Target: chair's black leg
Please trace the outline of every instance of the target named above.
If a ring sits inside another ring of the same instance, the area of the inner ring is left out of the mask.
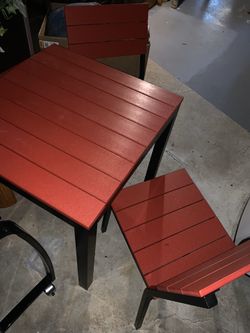
[[[145,54],[141,54],[140,57],[140,61],[139,78],[143,80],[144,80],[145,74],[146,61],[146,57]]]
[[[137,314],[134,326],[135,326],[136,329],[138,329],[141,327],[145,316],[150,302],[152,299],[153,298],[149,289],[147,288],[145,288],[143,293],[139,308]]]
[[[154,146],[150,160],[146,174],[144,181],[145,180],[146,181],[152,179],[156,176],[162,157],[169,137],[176,118],[177,117],[174,117],[165,129],[157,140]]]
[[[41,293],[44,292],[48,295],[54,295],[55,288],[52,283],[55,279],[54,269],[51,261],[47,253],[37,240],[36,240],[18,225],[12,221],[9,220],[5,221],[0,221],[0,239],[15,233],[16,235],[25,241],[35,249],[39,255],[42,260],[46,272],[46,276],[9,312],[0,322],[0,331],[1,333],[6,331]]]
[[[106,232],[108,225],[111,213],[111,207],[108,207],[103,216],[102,224],[101,229],[102,233]]]
[[[75,226],[75,237],[76,247],[77,263],[78,271],[79,285],[87,290],[91,284],[93,280],[94,267],[95,251],[96,244],[97,222],[90,230],[86,230],[86,229],[78,225]]]

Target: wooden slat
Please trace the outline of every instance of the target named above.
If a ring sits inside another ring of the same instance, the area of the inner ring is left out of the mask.
[[[1,87],[0,92],[0,96],[7,98],[17,104],[53,123],[59,125],[64,128],[80,137],[87,139],[92,142],[130,161],[135,162],[142,153],[144,147],[136,143],[123,136],[104,127],[95,122],[82,117],[78,114],[71,111],[50,101],[19,86],[18,86],[7,80],[0,80]]]
[[[71,93],[75,94],[91,103],[99,105],[102,111],[101,115],[121,122],[125,123],[129,127],[137,125],[140,129],[141,125],[146,128],[141,128],[141,131],[144,131],[146,135],[160,129],[162,127],[169,115],[169,111],[165,106],[151,98],[138,95],[135,91],[130,90],[128,96],[122,93],[117,92],[117,85],[108,84],[108,89],[103,87],[99,89],[98,76],[92,79],[82,80],[81,81],[65,74],[60,71],[53,69],[53,65],[50,65],[50,68],[37,62],[30,61],[28,62],[24,62],[18,67],[26,73],[31,74],[35,72],[37,77],[55,86],[66,90]],[[156,109],[155,112],[162,113],[165,119],[156,116],[150,112],[146,112],[143,106],[145,105],[149,109]],[[122,96],[116,96],[116,93],[120,94]],[[145,114],[145,120],[141,118]],[[133,101],[135,101],[138,105],[133,104]],[[137,102],[139,98],[141,102]],[[153,124],[150,123],[151,119]]]
[[[190,253],[226,235],[225,231],[220,223],[217,218],[213,218],[209,220],[186,230],[139,251],[134,254],[140,268],[144,275],[157,269]]]
[[[85,23],[86,24],[103,23],[126,22],[130,22],[147,21],[148,13],[148,4],[112,4],[101,6],[67,6],[64,8],[67,25],[77,25]]]
[[[24,130],[32,135],[74,157],[87,164],[105,173],[118,180],[122,181],[125,175],[129,172],[133,165],[132,163],[108,151],[103,149],[99,146],[81,138],[54,124],[8,101],[3,99],[0,96],[0,102],[1,106],[0,113],[0,118],[4,119],[19,128]]]
[[[250,242],[248,241],[224,253],[197,267],[174,279],[167,282],[167,291],[176,292],[194,296],[202,297],[218,289],[228,283],[250,271]]]
[[[80,97],[73,93],[49,83],[49,81],[52,76],[48,77],[47,81],[44,81],[26,72],[21,71],[15,67],[15,71],[9,71],[5,77],[11,81],[59,105],[67,108],[96,122],[137,142],[146,146],[151,142],[154,137],[154,132],[131,121],[120,116],[110,112],[102,107],[88,101]],[[102,100],[98,98],[99,104],[101,104]],[[68,86],[68,81],[64,83]],[[42,73],[38,74],[42,76]],[[77,90],[77,85],[75,85],[75,86]],[[95,101],[97,98],[95,95]]]
[[[124,231],[144,223],[151,220],[158,218],[164,215],[189,205],[202,200],[203,199],[198,189],[194,185],[190,185],[180,189],[177,191],[173,191],[162,196],[154,198],[150,200],[140,203],[136,206],[132,206],[124,210],[120,211],[116,213],[119,221],[122,221],[122,227]],[[175,193],[178,192],[178,194]]]
[[[96,197],[103,202],[109,201],[119,185],[118,181],[95,169],[81,162],[43,142],[0,119],[0,128],[3,128],[0,132],[0,138],[1,144],[35,164],[43,168],[49,172],[84,191]]]
[[[135,205],[146,200],[150,199],[163,194],[191,184],[193,183],[192,180],[184,168],[156,178],[155,179],[140,183],[123,189],[116,198],[112,205],[117,212],[132,205]]]
[[[67,28],[69,44],[90,43],[100,42],[113,41],[128,39],[139,39],[141,38],[146,40],[148,35],[147,26],[144,22],[133,22],[129,24],[125,23],[121,23],[95,24],[91,24],[87,25],[83,20],[82,25],[74,26],[68,26]]]
[[[166,286],[164,282],[180,274],[182,274],[188,270],[228,250],[234,247],[234,244],[228,235],[225,236],[212,242],[207,245],[176,260],[165,265],[154,271],[149,273],[144,276],[146,282],[149,287],[158,287],[156,288],[163,291],[167,291]]]
[[[146,49],[147,39],[138,39],[134,40],[112,41],[94,43],[74,44],[69,43],[69,49],[73,52],[95,59],[105,57],[111,57],[129,55],[146,54]]]
[[[214,213],[204,200],[194,204],[186,207],[182,209],[166,215],[152,221],[129,230],[125,234],[126,238],[131,247],[132,251],[135,252],[141,249],[166,238],[181,231],[214,217]]]
[[[104,207],[101,201],[84,192],[50,173],[0,145],[0,155],[4,163],[1,163],[1,176],[12,183],[14,185],[31,195],[49,207],[53,208],[60,213],[79,224],[88,229],[92,226],[101,214]]]
[[[150,96],[165,103],[174,107],[175,108],[179,106],[183,99],[183,97],[177,95],[165,89],[156,86],[152,84],[142,80],[140,80],[132,76],[129,76],[122,72],[88,58],[72,52],[70,50],[54,45],[53,45],[48,48],[46,48],[43,52],[51,54],[57,57],[65,60],[78,66],[92,71],[110,79],[116,82],[121,83],[125,86],[135,90],[145,95]]]
[[[153,97],[139,94],[138,98],[138,92],[132,89],[126,87],[121,84],[90,71],[73,64],[54,56],[51,56],[45,52],[36,54],[32,59],[50,68],[61,72],[61,71],[76,79],[86,83],[107,93],[111,93],[115,96],[119,98],[135,105],[142,109],[135,109],[130,115],[129,110],[125,113],[124,110],[115,110],[115,112],[123,116],[125,116],[134,121],[138,121],[139,117],[143,114],[145,119],[143,124],[147,127],[157,130],[162,126],[163,122],[162,118],[168,119],[170,117],[174,114],[174,109],[167,104],[156,100]],[[32,71],[31,63],[29,63],[31,73]],[[149,112],[145,112],[146,109]]]

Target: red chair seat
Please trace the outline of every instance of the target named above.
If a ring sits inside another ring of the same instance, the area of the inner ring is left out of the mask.
[[[146,182],[124,189],[118,196],[112,206],[118,222],[146,284],[148,288],[169,292],[199,297],[206,296],[226,284],[250,271],[250,241],[236,247],[222,225],[210,207],[207,202],[186,171],[182,169]]]

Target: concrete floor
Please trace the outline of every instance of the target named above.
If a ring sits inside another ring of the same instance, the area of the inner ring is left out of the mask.
[[[90,289],[86,291],[77,286],[77,277],[73,228],[19,196],[17,205],[0,211],[2,218],[10,218],[17,222],[39,240],[47,250],[54,264],[57,279],[55,283],[57,288],[56,296],[52,298],[42,295],[36,301],[9,330],[10,333],[57,333],[61,332],[72,333],[126,333],[135,332],[133,324],[144,285],[124,240],[113,218],[106,234],[98,233],[94,281]],[[184,96],[184,102],[181,108],[159,171],[159,175],[181,167],[186,167],[221,220],[230,235],[234,234],[243,205],[249,195],[250,183],[249,170],[250,148],[250,134],[188,87],[176,79],[150,59],[146,79],[167,88]],[[140,332],[161,333],[206,332],[245,333],[249,332],[250,320],[250,297],[249,278],[244,276],[231,284],[222,288],[218,294],[219,305],[213,309],[207,310],[162,300],[152,301]],[[0,260],[1,264],[0,285],[0,317],[28,290],[30,283],[34,284],[42,274],[42,266],[36,255],[12,236],[0,241]],[[142,181],[149,155],[142,163],[129,183]]]
[[[188,85],[183,84],[162,67],[167,66],[160,57],[161,53],[154,52],[156,45],[151,28],[151,56],[156,62],[149,60],[146,80],[171,90],[184,96],[184,102],[181,108],[159,170],[159,175],[184,166],[196,182],[229,233],[233,237],[244,204],[249,195],[250,187],[249,167],[250,153],[250,137],[249,133],[207,101],[217,102],[209,98],[205,99],[195,92],[190,82],[199,82],[198,86],[205,89],[201,82],[208,85],[209,81],[198,80],[200,74],[209,74],[208,65],[220,60],[223,53],[236,38],[235,31],[227,31],[222,39],[220,28],[213,22],[211,26],[200,19],[198,7],[194,17],[185,12],[194,1],[186,0],[179,11],[172,11],[167,3],[162,7],[155,7],[150,15],[157,15],[153,26],[157,24],[158,13],[171,11],[173,17],[185,17],[192,22],[185,27],[190,30],[178,41],[182,44],[175,50],[166,51],[166,55],[175,57],[168,69]],[[31,203],[23,197],[18,196],[18,203],[9,209],[0,209],[0,217],[13,219],[39,240],[48,252],[55,266],[57,294],[52,299],[42,294],[10,329],[9,333],[126,333],[135,332],[133,325],[144,285],[124,240],[113,217],[106,234],[102,234],[98,230],[94,282],[88,291],[78,288],[73,228]],[[152,301],[140,332],[157,333],[199,333],[248,333],[250,325],[250,280],[245,276],[223,288],[218,293],[218,306],[209,310],[202,309],[163,300]],[[0,241],[0,261],[1,265],[0,284],[0,319],[14,303],[28,291],[30,284],[34,285],[43,273],[41,263],[35,254],[19,240],[12,236]],[[192,40],[195,41],[199,34],[205,38],[198,48],[200,55],[193,58],[192,54],[183,54],[182,49],[191,51],[188,37],[194,33]],[[130,181],[129,184],[142,181],[149,156],[147,156]],[[220,75],[214,66],[212,76],[214,80],[214,91],[224,88],[224,84],[230,82],[219,83]],[[221,49],[219,53],[208,42],[212,32],[217,33],[212,37]],[[240,85],[235,96],[243,98],[240,90],[245,87]],[[239,103],[237,109],[243,110],[243,118],[245,104]],[[244,63],[239,63],[239,73],[244,69]],[[224,74],[229,78],[231,74],[222,69]],[[249,50],[246,46],[245,55],[240,55],[244,58]],[[170,46],[174,45],[176,40],[172,39]],[[228,103],[228,96],[222,102]],[[236,75],[234,66],[232,75]],[[203,6],[209,2],[202,1]],[[179,69],[181,74],[174,73]],[[205,44],[208,48],[203,50]]]
[[[170,2],[165,3],[160,7],[156,6],[150,12],[150,18],[151,50],[150,57],[168,71],[202,96],[250,132],[250,101],[249,96],[250,84],[250,0],[184,0],[178,10],[170,9]]]

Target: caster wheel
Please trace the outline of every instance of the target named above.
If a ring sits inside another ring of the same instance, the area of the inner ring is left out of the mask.
[[[54,285],[52,284],[50,284],[44,291],[47,296],[55,296],[55,293],[56,289]]]

